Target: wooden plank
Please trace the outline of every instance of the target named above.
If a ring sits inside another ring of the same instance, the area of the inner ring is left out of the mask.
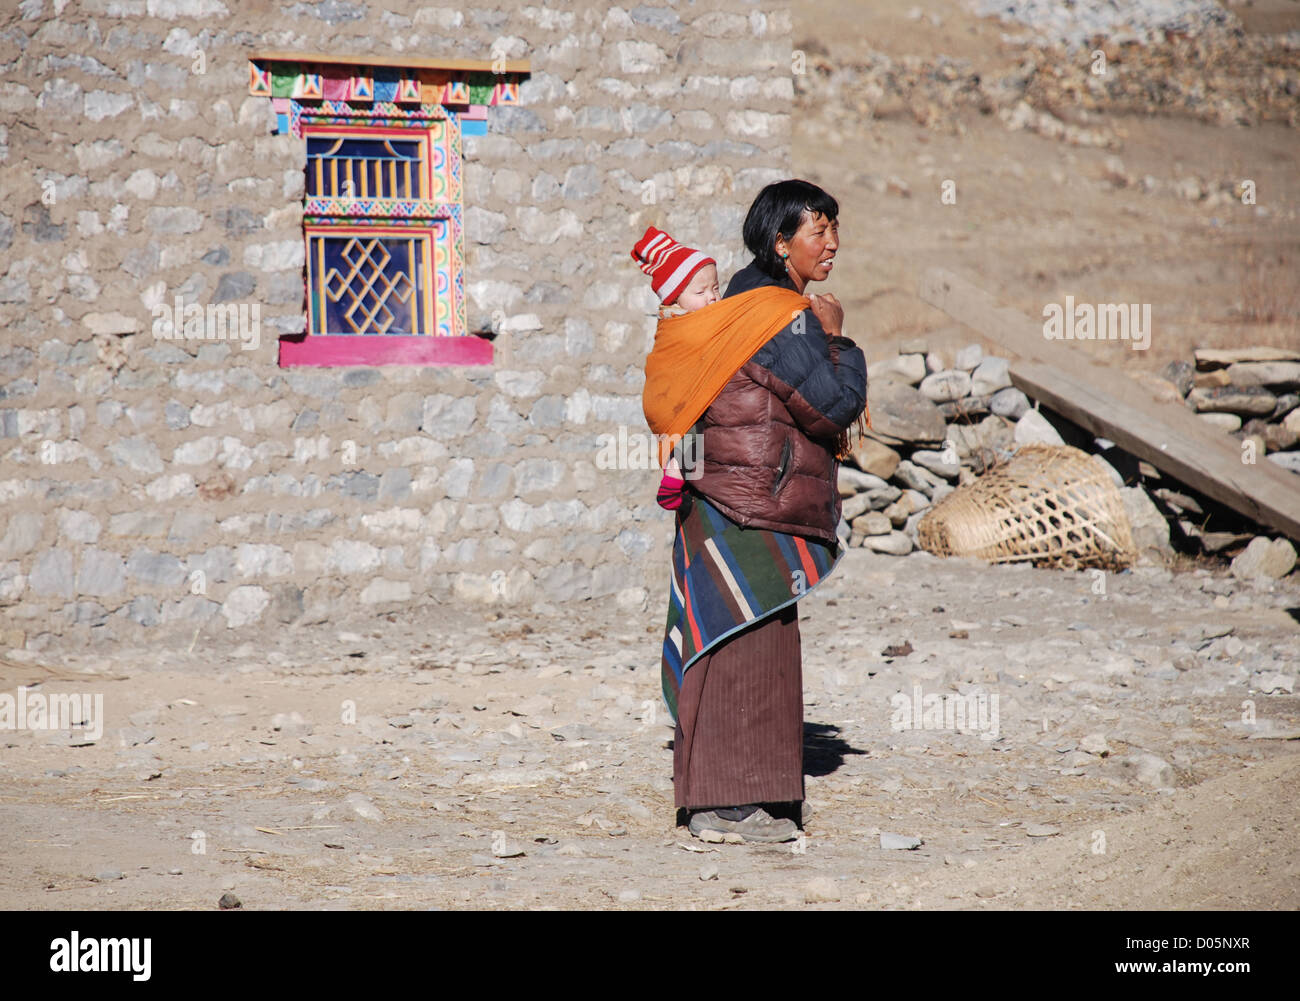
[[[1013,384],[1096,436],[1106,437],[1134,455],[1257,522],[1300,542],[1300,478],[1259,456],[1254,465],[1243,462],[1239,442],[1209,425],[1184,405],[1155,400],[1149,391],[1114,368],[1101,366],[1064,342],[1045,339],[1041,325],[1018,311],[999,307],[988,294],[948,271],[931,268],[922,279],[920,297],[1020,356],[1009,365]]]
[[[405,56],[349,55],[287,51],[258,51],[249,54],[248,59],[255,61],[271,61],[305,63],[344,64],[360,66],[382,66],[486,72],[494,72],[494,60]],[[507,73],[530,73],[530,61],[526,59],[509,59],[495,63],[496,67]]]

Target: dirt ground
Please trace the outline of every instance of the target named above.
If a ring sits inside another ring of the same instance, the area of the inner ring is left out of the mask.
[[[385,618],[289,627],[248,641],[225,631],[165,637],[147,647],[9,654],[3,690],[49,678],[34,691],[102,693],[107,724],[91,746],[79,730],[3,732],[0,820],[9,848],[0,858],[0,907],[24,909],[212,908],[229,892],[247,909],[571,908],[610,909],[1294,908],[1300,905],[1300,852],[1294,834],[1300,776],[1300,706],[1275,675],[1296,675],[1300,583],[1246,584],[1213,573],[1141,568],[1097,582],[1095,574],[941,560],[922,553],[901,559],[853,549],[828,582],[800,603],[805,685],[805,773],[809,814],[800,841],[770,847],[702,843],[674,824],[671,731],[659,694],[660,608],[635,613],[596,603],[575,617],[439,606]],[[899,729],[894,697],[916,693],[996,694],[997,719],[967,720],[968,729]],[[922,839],[916,850],[882,849],[882,832]]]
[[[1012,131],[996,113],[938,107],[928,99],[869,95],[863,88],[828,88],[815,69],[824,50],[823,65],[835,74],[862,65],[874,50],[902,68],[911,60],[930,68],[943,56],[990,84],[1008,78],[1028,59],[1025,47],[1004,37],[1024,34],[993,19],[972,17],[954,0],[817,0],[797,5],[795,42],[808,48],[808,75],[800,85],[793,148],[794,172],[824,186],[841,202],[840,247],[833,276],[816,290],[834,292],[846,306],[846,332],[864,346],[870,362],[892,355],[903,339],[920,336],[941,351],[978,341],[988,353],[1007,352],[916,297],[919,280],[928,267],[947,267],[1034,319],[1048,302],[1135,302],[1152,304],[1151,348],[1133,352],[1125,342],[1075,344],[1102,362],[1154,371],[1200,347],[1300,345],[1300,131],[1279,121],[1223,126],[1201,122],[1195,116],[1081,113],[1062,98],[1050,106],[1065,122],[1112,141],[1112,147],[1079,145],[1024,129]],[[1300,30],[1300,6],[1289,0],[1260,0],[1248,6],[1232,5],[1248,33]],[[1177,186],[1193,180],[1205,189],[1247,179],[1256,181],[1256,205],[1188,198]],[[1089,76],[1089,53],[1059,51],[1050,57]],[[955,182],[955,203],[941,201],[944,180]],[[1109,72],[1135,73],[1120,61]],[[1139,181],[1149,176],[1156,185],[1149,191]]]

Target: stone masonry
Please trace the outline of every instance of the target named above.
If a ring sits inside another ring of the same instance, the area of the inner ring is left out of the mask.
[[[222,0],[23,0],[0,13],[0,627],[37,649],[58,634],[93,639],[160,627],[239,628],[324,620],[340,610],[466,600],[540,608],[599,598],[654,617],[665,596],[672,518],[655,505],[656,470],[600,468],[601,435],[646,435],[640,396],[656,301],[628,251],[649,223],[715,255],[724,281],[745,261],[739,230],[747,206],[762,185],[789,174],[792,43],[788,9],[740,0],[658,0],[629,8],[572,2],[451,7],[335,0],[248,5]],[[303,140],[274,133],[270,101],[248,96],[248,55],[259,50],[531,60],[519,106],[488,108],[488,135],[465,137],[466,282],[471,328],[497,331],[490,367],[279,368],[276,337],[304,331]],[[152,308],[175,299],[261,306],[261,343],[156,338]]]

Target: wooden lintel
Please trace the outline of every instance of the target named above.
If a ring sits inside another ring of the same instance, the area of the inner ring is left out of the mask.
[[[1300,477],[1272,463],[1260,453],[1252,464],[1244,461],[1240,444],[1226,433],[1209,425],[1183,404],[1154,399],[1149,391],[1114,368],[1102,366],[1065,343],[1044,338],[1042,324],[1013,309],[999,307],[988,294],[948,271],[932,268],[922,279],[920,297],[1018,356],[1009,366],[1013,384],[1094,435],[1108,438],[1130,453],[1261,524],[1300,542]]]
[[[488,60],[457,58],[442,58],[407,56],[386,56],[366,54],[350,55],[285,51],[260,51],[248,54],[250,61],[332,64],[343,64],[361,66],[384,66],[425,69],[483,72],[530,73],[530,61],[526,59]]]

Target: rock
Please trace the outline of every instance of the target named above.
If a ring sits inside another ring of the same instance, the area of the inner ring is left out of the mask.
[[[280,713],[274,714],[271,720],[271,726],[274,731],[281,732],[288,736],[296,736],[305,734],[308,728],[306,719],[296,711],[288,713]]]
[[[943,370],[949,367],[944,354],[937,351],[925,353],[925,362],[927,374]]]
[[[841,900],[841,894],[834,880],[828,877],[816,877],[804,885],[804,901],[808,903],[837,902]]]
[[[1091,733],[1080,739],[1078,745],[1079,749],[1093,755],[1104,757],[1110,753],[1110,748],[1103,734],[1099,733]]]
[[[1201,420],[1219,429],[1230,433],[1238,430],[1242,425],[1242,418],[1236,414],[1208,412],[1196,414]]]
[[[1030,403],[1027,397],[1021,390],[1014,388],[1006,388],[994,393],[990,400],[989,409],[992,414],[1013,420],[1018,420],[1030,407]]]
[[[118,734],[120,747],[132,747],[147,744],[155,739],[155,731],[132,726],[119,728]]]
[[[1135,754],[1113,759],[1114,763],[1131,779],[1142,784],[1158,788],[1167,788],[1175,785],[1176,775],[1171,765],[1158,756],[1148,753]]]
[[[852,460],[860,470],[885,480],[892,476],[901,458],[898,452],[883,443],[868,437],[861,437],[852,452]]]
[[[842,502],[841,515],[846,521],[851,522],[867,511],[881,509],[896,501],[901,495],[899,488],[891,484],[887,484],[879,489],[869,490],[856,494]]]
[[[1271,415],[1276,403],[1276,395],[1260,386],[1226,386],[1212,388],[1196,387],[1187,396],[1188,401],[1199,413],[1230,413],[1247,416]]]
[[[68,550],[50,549],[41,553],[34,563],[28,579],[29,586],[34,593],[72,599],[74,592],[74,583],[72,554]]]
[[[968,344],[957,351],[953,368],[969,372],[979,366],[984,357],[982,347],[978,344]]]
[[[920,847],[924,842],[919,837],[901,835],[894,833],[881,832],[879,836],[879,842],[881,850],[914,850]]]
[[[1185,397],[1193,387],[1194,369],[1190,362],[1183,361],[1170,362],[1160,373],[1160,377],[1172,384],[1181,397]]]
[[[554,739],[561,741],[595,740],[601,736],[600,731],[586,724],[580,723],[568,723],[551,729],[550,733]]]
[[[895,472],[894,480],[911,490],[915,490],[923,494],[928,498],[932,496],[934,488],[944,481],[938,476],[915,464],[908,460],[903,460]]]
[[[880,476],[844,465],[838,468],[837,481],[838,491],[841,498],[850,497],[862,491],[877,490],[888,486],[887,482]]]
[[[360,793],[352,793],[345,798],[344,803],[360,818],[375,822],[381,822],[385,820],[385,815],[369,798]]]
[[[1193,388],[1216,389],[1228,386],[1230,382],[1226,369],[1218,369],[1211,371],[1194,373]]]
[[[1229,365],[1226,371],[1231,384],[1237,386],[1269,386],[1286,389],[1300,388],[1300,362],[1272,361],[1268,362],[1237,362]]]
[[[960,464],[956,461],[948,461],[946,452],[931,450],[916,450],[909,459],[912,463],[925,469],[932,473],[954,480],[960,472]]]
[[[96,874],[96,880],[103,882],[120,880],[124,878],[124,874],[120,871],[116,870],[106,870]]]
[[[1283,452],[1295,448],[1300,441],[1300,432],[1286,428],[1281,424],[1270,424],[1265,425],[1262,432],[1266,447],[1269,452]]]
[[[1296,551],[1291,542],[1283,537],[1271,540],[1263,536],[1256,536],[1246,548],[1232,560],[1230,571],[1234,577],[1241,579],[1251,579],[1257,577],[1278,579],[1287,575],[1296,565]]]
[[[908,517],[913,513],[910,500],[900,496],[900,499],[887,506],[882,513],[890,520],[893,527],[900,528],[906,523]]]
[[[913,540],[906,532],[895,530],[886,535],[864,537],[864,546],[878,552],[891,555],[907,555],[913,550]]]
[[[1016,422],[996,415],[989,415],[973,426],[967,426],[966,436],[969,442],[974,445],[976,450],[1014,451]]]
[[[1267,454],[1266,458],[1270,461],[1293,473],[1300,473],[1300,451],[1280,451]]]
[[[1240,348],[1218,349],[1198,349],[1194,351],[1196,367],[1201,370],[1212,369],[1236,363],[1278,361],[1300,361],[1300,350],[1261,346]]]
[[[968,373],[954,368],[927,375],[920,383],[919,390],[926,398],[936,403],[944,403],[958,400],[971,394],[972,388],[971,378]]]
[[[992,397],[988,395],[970,395],[957,400],[940,403],[939,408],[946,420],[951,421],[957,419],[967,420],[988,414]]]
[[[269,592],[258,586],[241,586],[232,590],[221,607],[221,614],[227,619],[229,628],[237,628],[258,621],[270,600]]]
[[[970,394],[974,396],[989,396],[1011,386],[1008,360],[1001,358],[991,357],[983,360],[974,370],[971,377]]]
[[[912,443],[921,444],[942,442],[946,425],[942,414],[934,403],[916,389],[894,380],[881,380],[868,385],[869,408],[872,416],[872,436],[887,444]]]
[[[926,377],[926,364],[924,356],[919,354],[901,354],[867,366],[868,384],[874,379],[890,379],[914,386]]]
[[[1279,692],[1292,693],[1294,689],[1295,677],[1278,672],[1271,674],[1261,675],[1257,684],[1258,690],[1264,694],[1271,694]]]
[[[1300,434],[1300,406],[1297,406],[1282,419],[1282,427],[1290,431]]]
[[[1133,541],[1139,553],[1150,556],[1172,555],[1173,551],[1170,541],[1170,530],[1168,522],[1143,488],[1139,486],[1129,487],[1120,486],[1119,490],[1130,524]]]
[[[224,910],[242,909],[242,903],[238,897],[231,893],[226,892],[222,895],[218,902],[219,909]]]
[[[123,588],[125,581],[125,564],[118,555],[91,548],[84,551],[76,580],[76,589],[81,595],[104,596],[116,593]]]
[[[855,519],[852,523],[852,531],[868,536],[889,535],[893,527],[890,518],[878,511],[871,511]]]
[[[716,880],[719,873],[719,866],[711,863],[701,867],[699,871],[699,879],[702,881]]]
[[[1055,428],[1036,410],[1027,410],[1023,416],[1017,421],[1014,434],[1014,441],[1020,444],[1042,443],[1049,444],[1064,444],[1063,440]]]
[[[1164,378],[1144,372],[1137,371],[1129,374],[1130,378],[1141,385],[1149,391],[1152,399],[1158,402],[1183,403],[1184,394],[1180,393],[1176,385]]]
[[[1300,392],[1286,392],[1278,395],[1274,411],[1269,420],[1280,421],[1300,406]]]
[[[1028,824],[1024,829],[1026,836],[1035,838],[1056,836],[1060,834],[1060,829],[1050,825],[1036,824]]]

